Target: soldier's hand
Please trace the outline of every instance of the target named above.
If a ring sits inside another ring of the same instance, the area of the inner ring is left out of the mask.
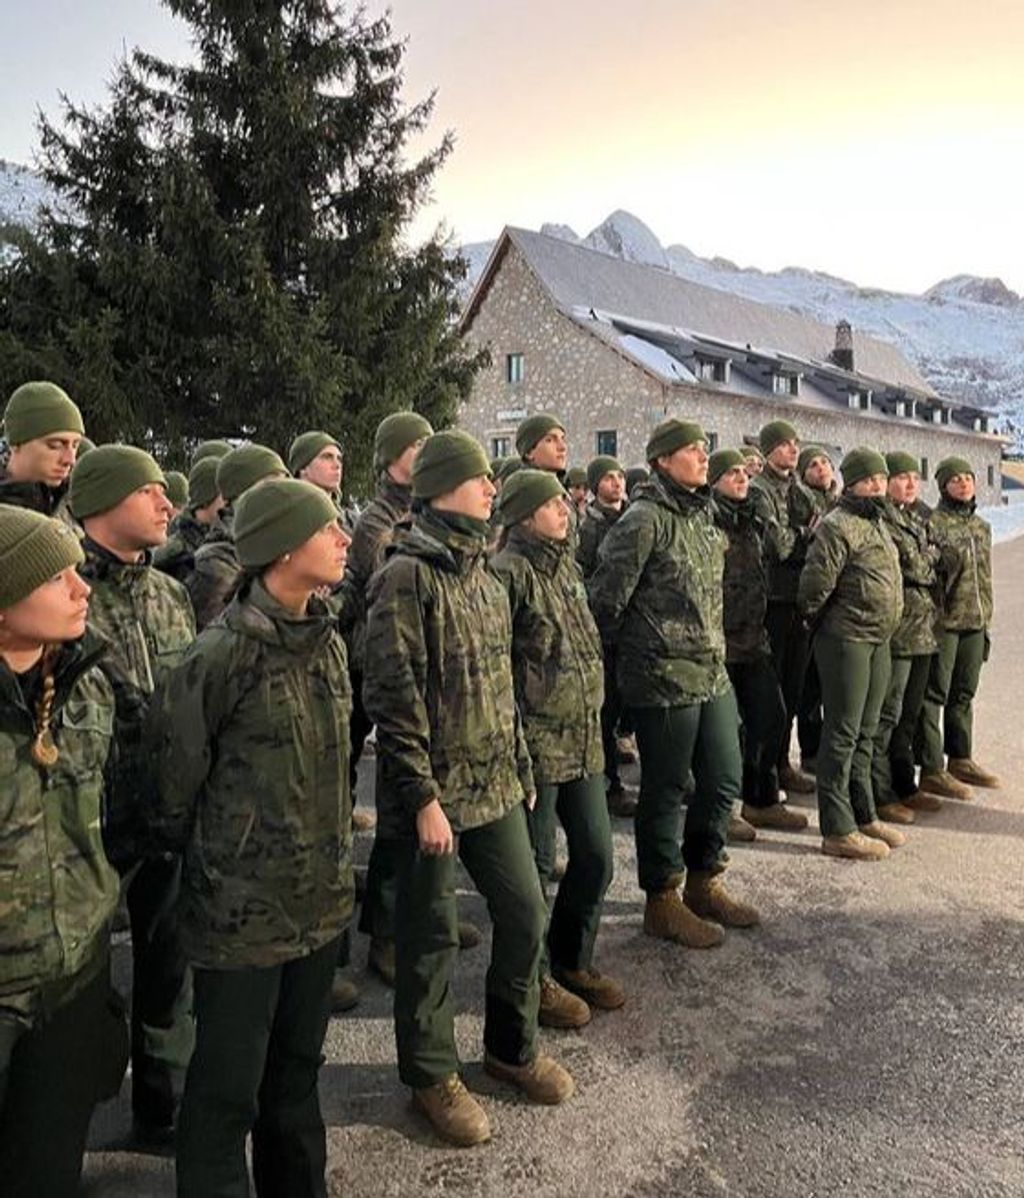
[[[535,807],[537,796],[535,792],[526,793],[525,802],[528,810],[532,812]]]
[[[439,802],[436,799],[417,811],[416,822],[420,851],[425,855],[445,855],[451,853],[454,847],[453,835],[450,823]]]

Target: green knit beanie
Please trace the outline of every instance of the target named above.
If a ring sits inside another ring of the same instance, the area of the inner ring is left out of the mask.
[[[275,475],[286,476],[288,472],[283,461],[276,452],[266,446],[250,443],[231,450],[219,460],[216,475],[217,489],[228,503],[235,501],[251,486],[263,479]]]
[[[713,485],[725,472],[736,466],[745,467],[746,459],[740,450],[732,448],[723,448],[716,451],[710,455],[708,470],[708,483]]]
[[[961,474],[968,474],[974,477],[975,473],[973,468],[967,460],[961,457],[951,456],[940,461],[936,467],[935,478],[940,492],[944,492],[946,484],[955,476]]]
[[[781,443],[791,440],[795,441],[799,440],[797,432],[793,425],[784,420],[775,420],[762,427],[759,433],[759,444],[762,454],[766,457]]]
[[[70,477],[69,505],[74,516],[80,520],[108,511],[140,488],[152,484],[166,485],[166,479],[158,464],[148,453],[134,446],[115,444],[100,445],[76,464]]]
[[[858,482],[878,474],[888,476],[889,471],[885,458],[876,450],[866,447],[857,447],[847,453],[843,459],[840,467],[845,488],[850,488]]]
[[[797,469],[798,476],[802,479],[804,472],[813,460],[818,457],[823,457],[828,458],[831,462],[831,456],[825,448],[819,445],[812,444],[803,447],[799,455]]]
[[[677,418],[669,418],[655,427],[646,446],[645,455],[647,461],[652,464],[658,457],[671,454],[680,448],[700,442],[707,443],[707,437],[703,428],[697,422],[683,421]]]
[[[195,465],[198,461],[208,458],[217,460],[225,456],[232,451],[233,446],[225,440],[214,439],[201,442],[196,448],[192,455],[191,464]]]
[[[412,493],[415,498],[428,500],[452,491],[467,480],[490,473],[490,464],[482,447],[472,436],[462,430],[452,429],[431,435],[418,454],[412,470]]]
[[[598,486],[606,474],[613,472],[623,472],[623,468],[615,457],[608,455],[598,455],[588,464],[586,477],[589,490],[596,495]]]
[[[545,436],[553,430],[557,429],[565,432],[564,424],[552,414],[541,412],[528,417],[519,424],[516,433],[516,447],[520,457],[524,458],[538,443]]]
[[[217,473],[220,459],[210,456],[199,460],[194,463],[188,475],[189,506],[193,509],[202,508],[212,503],[219,493],[217,485]]]
[[[288,456],[288,468],[294,476],[298,476],[301,470],[310,464],[317,455],[325,449],[332,446],[340,450],[340,444],[332,437],[324,431],[311,430],[300,435],[291,443]]]
[[[77,565],[85,559],[77,537],[69,525],[58,519],[46,516],[31,509],[0,504],[0,611],[9,608],[30,594],[38,587],[68,567]]]
[[[889,476],[908,473],[920,473],[920,461],[911,454],[905,451],[895,451],[885,455]]]
[[[648,469],[642,466],[635,466],[629,468],[626,472],[626,487],[627,495],[631,495],[635,487],[647,481],[650,477],[650,473]]]
[[[374,469],[378,475],[399,458],[413,442],[428,438],[433,434],[433,429],[429,422],[420,414],[412,411],[399,411],[391,414],[383,419],[378,426],[374,438]]]
[[[570,468],[566,473],[566,484],[568,487],[579,486],[588,486],[588,480],[587,471],[582,467],[576,466]]]
[[[564,497],[565,492],[556,475],[548,471],[524,468],[514,475],[503,488],[498,505],[498,515],[502,524],[510,526],[528,518],[543,504],[556,497]]]
[[[37,381],[22,384],[11,395],[4,411],[4,426],[6,438],[11,446],[18,446],[30,441],[65,431],[84,435],[84,425],[80,411],[64,390],[51,382]]]
[[[525,468],[524,464],[521,458],[515,457],[511,457],[505,459],[497,471],[494,472],[495,481],[503,484],[516,473]]]
[[[287,478],[273,478],[241,495],[236,508],[233,529],[235,546],[240,564],[245,568],[256,569],[270,564],[303,544],[326,525],[337,519],[338,513],[323,490],[305,481]]]
[[[188,508],[190,495],[188,479],[185,475],[177,471],[167,471],[165,475],[165,489],[166,495],[173,507],[180,509]]]
[[[84,455],[90,452],[96,448],[96,443],[87,437],[84,436],[79,440],[76,457],[76,461],[81,459]]]
[[[740,451],[746,461],[755,460],[764,462],[764,455],[758,447],[747,443],[740,447]]]

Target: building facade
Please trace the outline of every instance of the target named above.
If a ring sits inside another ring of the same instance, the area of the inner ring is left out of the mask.
[[[955,454],[972,462],[981,504],[1000,502],[1002,439],[989,431],[989,413],[939,397],[895,347],[853,332],[842,322],[837,331],[811,319],[688,282],[658,268],[629,263],[546,235],[505,229],[466,307],[461,326],[472,345],[490,348],[491,366],[479,374],[459,421],[495,457],[515,454],[515,426],[537,411],[551,411],[565,422],[573,464],[585,465],[596,453],[614,453],[626,466],[641,463],[651,428],[670,415],[701,422],[715,448],[754,441],[760,426],[782,417],[795,425],[803,442],[824,444],[836,457],[858,445],[911,452],[922,460],[925,499],[935,502],[934,467],[943,458]]]

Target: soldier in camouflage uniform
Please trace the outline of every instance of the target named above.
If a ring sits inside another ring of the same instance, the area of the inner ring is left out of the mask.
[[[566,486],[578,516],[582,519],[588,500],[588,474],[585,468],[577,466],[568,469],[566,475]]]
[[[247,444],[232,450],[217,461],[216,487],[227,505],[221,512],[218,522],[211,526],[204,542],[195,553],[193,570],[185,582],[194,608],[198,628],[202,630],[223,611],[241,577],[241,569],[234,547],[232,505],[251,487],[273,477],[286,477],[288,472],[282,460],[273,450],[259,444]]]
[[[219,458],[208,456],[197,461],[190,471],[188,479],[189,500],[187,509],[172,520],[166,542],[154,551],[153,564],[157,568],[184,583],[194,568],[194,555],[207,538],[217,521],[225,502],[217,487],[216,477]]]
[[[819,518],[809,493],[795,475],[799,455],[798,434],[790,423],[778,419],[760,429],[760,447],[765,460],[763,470],[753,478],[750,492],[758,516],[765,528],[769,576],[769,598],[766,623],[773,660],[786,707],[786,723],[778,765],[780,786],[792,793],[813,793],[814,779],[791,766],[789,759],[790,734],[797,715],[810,646],[809,634],[796,608],[797,585],[806,556],[807,545]]]
[[[976,512],[974,469],[966,459],[954,457],[941,461],[935,471],[941,498],[929,521],[929,534],[939,549],[939,611],[936,655],[932,664],[922,714],[921,790],[934,795],[962,799],[972,798],[970,786],[997,788],[1001,785],[996,776],[973,760],[973,700],[990,647],[989,629],[993,611],[991,551],[992,539],[991,526]]]
[[[762,472],[764,468],[764,456],[758,446],[744,443],[740,450],[744,458],[746,472],[751,479]]]
[[[148,844],[141,795],[145,771],[141,747],[142,731],[152,694],[164,674],[179,662],[196,635],[189,597],[180,583],[152,568],[150,552],[165,539],[170,510],[158,464],[142,450],[122,445],[104,445],[74,467],[69,495],[70,508],[85,530],[83,576],[91,583],[90,624],[109,644],[101,666],[113,686],[116,703],[117,762],[104,814],[104,839],[109,859],[127,880],[127,904],[132,930],[132,1107],[138,1136],[151,1138],[170,1134],[193,1042],[190,977],[171,910],[178,886],[180,860],[153,852]]]
[[[49,382],[32,382],[24,384],[12,393],[4,410],[4,434],[10,446],[9,461],[0,473],[0,503],[29,508],[45,515],[55,515],[68,521],[64,499],[80,442],[85,431],[80,410],[61,388]]]
[[[378,829],[401,840],[396,922],[397,972],[394,1008],[400,1077],[442,1138],[461,1145],[477,1144],[491,1135],[487,1115],[459,1080],[451,974],[458,946],[455,894],[455,850],[488,903],[494,926],[484,1022],[485,1070],[521,1088],[534,1102],[559,1103],[573,1092],[570,1075],[538,1049],[539,964],[547,912],[522,805],[534,802],[536,787],[515,701],[511,656],[512,632],[508,595],[485,565],[493,491],[487,458],[477,442],[458,430],[431,436],[416,458],[412,478],[415,516],[409,533],[395,543],[369,589],[364,698],[378,735]]]
[[[522,465],[553,473],[561,484],[565,493],[565,501],[571,513],[570,541],[575,553],[580,517],[580,509],[570,492],[567,466],[568,449],[564,424],[555,416],[548,413],[536,413],[522,421],[517,428],[516,445]]]
[[[104,774],[112,748],[114,703],[110,685],[96,666],[105,648],[86,628],[87,585],[73,569],[83,558],[76,536],[65,524],[30,510],[4,505],[0,507],[0,766],[5,814],[0,833],[0,1187],[7,1198],[68,1198],[77,1192],[89,1120],[96,1103],[117,1093],[128,1056],[123,1006],[112,992],[109,977],[109,926],[117,903],[118,881],[104,854],[99,823]]]
[[[588,467],[588,486],[594,498],[582,515],[576,558],[585,580],[589,579],[597,568],[600,547],[609,529],[615,524],[627,507],[625,475],[619,462],[613,457],[601,455],[592,460]],[[602,736],[605,761],[606,797],[611,815],[631,819],[636,809],[636,799],[624,788],[619,772],[619,744],[617,733],[623,712],[623,705],[618,691],[614,646],[607,646],[604,659],[604,702],[601,712]]]
[[[545,890],[555,862],[556,818],[563,826],[568,846],[568,865],[557,891],[541,963],[540,1024],[553,1027],[581,1027],[591,1019],[591,1006],[615,1010],[626,1001],[621,985],[591,968],[604,896],[613,874],[611,831],[605,796],[601,726],[603,667],[600,639],[568,543],[568,519],[560,484],[551,474],[525,468],[509,480],[498,509],[506,531],[505,543],[490,565],[509,591],[513,631],[512,654],[516,698],[533,767],[537,799],[528,819],[540,881]]]
[[[899,553],[903,581],[904,613],[891,641],[892,676],[879,719],[872,757],[873,792],[879,817],[889,822],[912,823],[918,811],[936,811],[942,806],[938,799],[916,789],[913,741],[937,644],[935,633],[938,548],[931,543],[927,525],[915,510],[920,487],[920,462],[905,451],[885,455],[889,471],[888,501],[882,517]]]
[[[814,773],[817,754],[820,744],[823,720],[821,686],[812,650],[808,656],[799,701],[797,716],[797,732],[803,770],[810,774]],[[839,489],[832,461],[826,449],[817,445],[806,445],[801,449],[796,470],[797,478],[805,487],[816,515],[821,518],[837,504],[839,497]]]
[[[317,1094],[317,1078],[330,1008],[330,988],[341,935],[353,911],[347,726],[351,701],[345,647],[335,619],[316,592],[341,580],[348,539],[327,496],[308,483],[277,478],[247,492],[238,504],[235,522],[236,548],[246,577],[223,616],[201,634],[154,700],[150,732],[158,778],[153,824],[165,849],[185,853],[179,911],[184,944],[195,969],[196,1042],[179,1118],[177,1181],[181,1198],[248,1194],[245,1142],[251,1130],[256,1193],[301,1198],[325,1194],[325,1131]]]
[[[727,671],[722,609],[722,582],[726,539],[713,523],[707,485],[707,438],[701,426],[672,418],[655,427],[646,448],[653,475],[636,489],[630,508],[608,533],[588,590],[604,646],[616,645],[622,700],[632,708],[639,744],[642,776],[635,828],[640,887],[647,893],[644,927],[647,933],[693,947],[711,947],[723,941],[722,925],[750,926],[758,922],[757,910],[730,897],[720,879],[720,862],[729,815],[739,796],[742,770],[736,701]],[[679,829],[682,803],[691,770],[697,787],[688,803],[681,847]],[[685,868],[685,894],[678,892]]]
[[[171,520],[175,520],[185,510],[189,503],[189,485],[187,477],[179,471],[165,471],[164,475],[166,482],[165,494],[171,505]]]
[[[310,430],[296,437],[289,448],[288,467],[293,476],[317,486],[328,494],[338,513],[344,527],[349,534],[354,524],[353,516],[343,505],[341,492],[344,467],[343,453],[339,442],[326,432],[315,430]]]
[[[636,466],[628,468],[625,473],[626,493],[627,499],[631,501],[636,487],[642,483],[648,480],[650,472],[644,466]]]
[[[889,641],[899,625],[903,607],[903,589],[898,552],[883,519],[888,470],[884,457],[869,448],[850,450],[841,463],[845,491],[838,505],[818,524],[799,583],[798,607],[814,629],[814,650],[822,683],[825,717],[817,777],[819,816],[825,855],[871,861],[888,856],[889,849],[904,844],[905,836],[878,819],[872,788],[872,745],[890,677]]]
[[[780,802],[777,766],[781,739],[784,734],[785,711],[779,682],[773,666],[765,627],[768,587],[763,541],[764,531],[749,495],[750,481],[741,451],[727,448],[714,452],[709,459],[708,480],[712,487],[714,520],[727,539],[723,583],[723,622],[726,644],[726,667],[735,692],[743,728],[742,818],[749,826],[799,831],[807,826],[807,817]],[[741,833],[736,839],[754,839],[753,835]]]
[[[234,447],[229,441],[218,439],[211,439],[199,443],[193,452],[190,465],[194,467],[199,461],[209,458],[218,461],[232,451]]]

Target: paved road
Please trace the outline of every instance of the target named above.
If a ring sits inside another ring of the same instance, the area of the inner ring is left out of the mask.
[[[948,805],[910,830],[910,842],[884,863],[861,865],[823,859],[816,834],[762,834],[756,845],[732,849],[731,885],[762,907],[763,929],[729,934],[723,948],[701,954],[643,938],[630,828],[619,820],[615,836],[617,869],[598,946],[599,966],[627,982],[632,997],[625,1011],[600,1015],[581,1033],[545,1033],[546,1046],[572,1069],[578,1095],[560,1110],[534,1109],[487,1079],[479,1068],[484,947],[460,958],[458,1033],[469,1085],[481,1093],[496,1129],[491,1145],[468,1152],[438,1148],[409,1107],[394,1070],[389,993],[368,976],[359,1010],[331,1022],[321,1087],[329,1139],[329,1192],[345,1198],[432,1193],[540,1198],[571,1195],[797,1198],[806,1195],[1014,1196],[1024,1195],[1024,923],[1022,847],[1024,828],[1021,673],[1024,647],[1024,537],[996,549],[997,620],[977,713],[978,757],[1004,775],[1006,788],[972,804]],[[129,1125],[126,1091],[96,1116],[86,1174],[89,1194],[111,1198],[173,1195],[172,1162],[123,1150]],[[469,893],[465,910],[484,923],[481,900]],[[357,937],[356,962],[361,973],[366,944]]]

